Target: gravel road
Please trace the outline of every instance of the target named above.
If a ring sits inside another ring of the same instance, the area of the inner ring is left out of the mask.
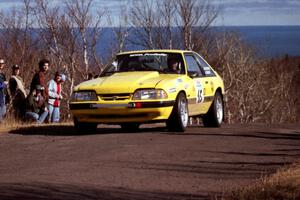
[[[225,125],[221,128],[206,128],[193,126],[189,127],[185,133],[178,134],[168,132],[159,124],[155,126],[146,125],[137,133],[125,133],[117,126],[99,126],[97,133],[76,133],[72,126],[49,126],[24,128],[6,133],[0,133],[0,199],[44,200],[53,199],[62,200],[127,199],[218,199],[224,192],[250,183],[263,176],[273,173],[278,169],[300,159],[300,124],[294,125],[266,125],[262,124],[248,125]]]

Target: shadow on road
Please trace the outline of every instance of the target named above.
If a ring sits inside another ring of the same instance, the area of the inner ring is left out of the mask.
[[[225,137],[236,137],[253,138],[264,139],[283,140],[300,140],[300,134],[281,133],[271,132],[262,132],[256,131],[250,132],[246,132],[242,134],[240,133],[231,133],[225,132],[220,131],[222,129],[217,129],[219,130],[219,133],[212,133],[214,132],[212,131],[209,132],[213,132],[208,134],[206,130],[202,133],[196,133],[187,131],[182,134],[183,135],[197,135],[206,136]],[[202,129],[205,130],[205,128]],[[212,130],[214,129],[209,129]]]
[[[39,135],[60,136],[68,136],[85,135],[106,134],[116,134],[129,133],[116,126],[102,128],[102,127],[99,128],[95,131],[88,131],[90,130],[78,132],[74,127],[75,126],[69,125],[44,125],[46,126],[41,126],[23,127],[13,130],[12,130],[8,132],[12,134],[31,135]],[[166,131],[164,127],[156,127],[152,128],[140,128],[139,131],[133,133],[143,133],[158,132],[162,132]]]
[[[243,152],[230,152],[214,151],[208,151],[206,152],[213,153],[228,154],[232,155],[247,156],[264,157],[275,157],[288,156],[292,157],[292,156],[296,157],[300,157],[300,154],[294,154],[296,153],[291,154],[285,153],[259,153]],[[295,151],[291,151],[289,152],[293,152]]]
[[[148,191],[137,191],[124,188],[107,188],[109,189],[92,188],[84,186],[83,187],[71,185],[54,184],[44,183],[36,183],[28,184],[16,183],[6,184],[2,183],[0,186],[0,199],[3,200],[69,200],[93,200],[97,199],[106,200],[129,200],[147,200],[154,199],[161,200],[170,199],[174,200],[185,199],[211,199],[208,194],[198,195],[175,193],[152,192]]]

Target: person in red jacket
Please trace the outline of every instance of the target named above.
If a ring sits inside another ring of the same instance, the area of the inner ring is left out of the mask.
[[[60,120],[60,101],[63,99],[62,94],[62,85],[61,85],[65,80],[65,75],[58,72],[56,72],[54,78],[55,79],[50,80],[48,84],[48,94],[49,96],[48,101],[49,119],[50,122],[59,122]]]

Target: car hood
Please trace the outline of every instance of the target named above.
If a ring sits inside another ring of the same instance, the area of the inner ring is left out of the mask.
[[[157,84],[163,80],[168,79],[175,79],[179,75],[160,74],[157,72],[124,72],[120,73],[116,73],[110,76],[102,77],[88,81],[82,83],[75,88],[75,90],[95,90],[98,94],[121,93],[133,93],[136,89],[145,88],[155,88]]]

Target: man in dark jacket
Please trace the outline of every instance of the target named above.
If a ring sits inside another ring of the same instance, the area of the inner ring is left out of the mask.
[[[37,85],[39,85],[43,87],[44,89],[42,93],[42,95],[46,100],[48,97],[48,90],[46,89],[47,87],[46,73],[48,72],[50,61],[46,59],[41,59],[39,63],[39,71],[35,73],[35,74],[32,80],[30,87],[30,93],[35,89]]]

